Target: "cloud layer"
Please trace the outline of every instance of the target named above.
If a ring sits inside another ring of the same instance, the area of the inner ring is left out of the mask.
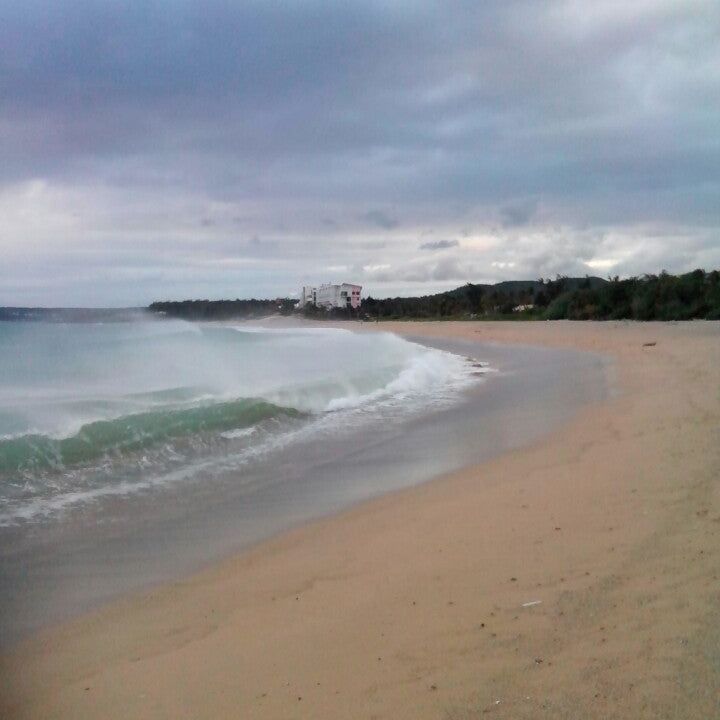
[[[499,0],[484,2],[303,2],[147,1],[129,6],[89,0],[0,2],[0,304],[142,304],[158,298],[285,295],[307,282],[341,279],[363,282],[374,295],[425,293],[466,282],[570,273],[626,274],[720,266],[720,9],[714,0],[563,1]]]

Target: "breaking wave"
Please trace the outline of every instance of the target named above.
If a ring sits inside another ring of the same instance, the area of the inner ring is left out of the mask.
[[[141,491],[196,477],[237,470],[291,442],[301,442],[366,422],[394,422],[413,413],[454,402],[465,387],[476,379],[477,368],[458,356],[416,345],[386,333],[358,333],[328,328],[268,330],[259,327],[196,325],[178,321],[154,321],[112,325],[66,325],[35,323],[0,323],[0,525],[25,521],[74,505]]]
[[[300,415],[294,408],[284,408],[261,400],[242,399],[236,401],[219,403],[179,410],[159,410],[121,417],[113,420],[101,420],[84,425],[76,434],[66,438],[57,439],[43,435],[33,434],[0,441],[0,473],[24,473],[51,469],[60,470],[102,458],[117,457],[125,453],[134,453],[161,443],[176,441],[201,433],[246,429],[267,418],[294,417]]]

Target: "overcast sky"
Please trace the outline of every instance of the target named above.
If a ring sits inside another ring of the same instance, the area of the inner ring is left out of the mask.
[[[0,305],[143,305],[155,299],[261,297],[296,294],[301,284],[343,280],[362,283],[373,296],[428,293],[466,283],[570,274],[623,275],[720,267],[720,2],[716,0],[541,0],[221,1],[0,0]]]

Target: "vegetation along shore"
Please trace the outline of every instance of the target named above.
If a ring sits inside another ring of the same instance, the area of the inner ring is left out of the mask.
[[[308,306],[302,311],[305,316],[315,319],[359,318],[371,320],[426,319],[524,319],[616,320],[627,319],[646,321],[657,320],[720,319],[720,271],[697,270],[676,276],[665,273],[623,279],[591,277],[575,278],[559,276],[553,279],[502,282],[494,285],[469,283],[454,290],[420,297],[364,298],[361,310],[326,310]],[[294,312],[296,301],[289,297],[269,300],[187,300],[175,302],[153,302],[149,309],[154,312],[191,320],[215,320],[260,317],[279,312],[288,315]]]

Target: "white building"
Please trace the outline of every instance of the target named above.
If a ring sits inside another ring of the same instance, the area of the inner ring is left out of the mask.
[[[300,299],[298,305],[301,308],[308,304],[316,304],[316,289],[312,286],[303,286],[300,296]]]
[[[297,306],[301,308],[308,304],[313,304],[319,307],[332,308],[359,308],[361,304],[361,295],[362,285],[343,283],[341,284],[323,284],[318,287],[306,286],[302,288],[300,300]]]

